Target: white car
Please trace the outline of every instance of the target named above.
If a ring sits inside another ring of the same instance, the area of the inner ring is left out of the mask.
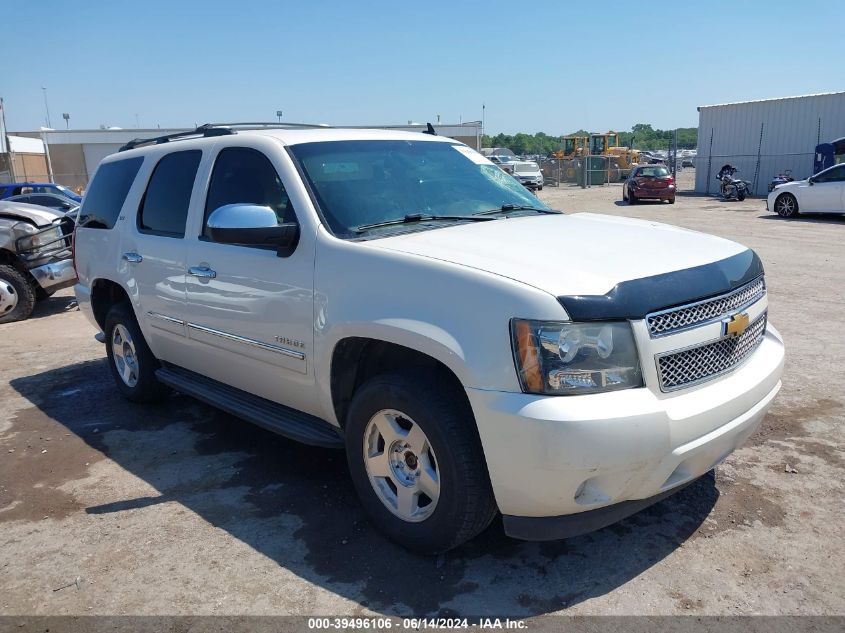
[[[78,303],[104,342],[117,389],[133,402],[161,399],[173,388],[294,440],[346,450],[352,481],[374,524],[395,541],[419,551],[443,551],[471,539],[501,512],[506,533],[522,539],[559,539],[603,527],[655,502],[713,469],[754,432],[780,388],[785,347],[770,322],[763,266],[754,251],[730,241],[648,221],[553,211],[479,153],[451,139],[396,131],[348,129],[261,129],[203,126],[195,132],[133,143],[101,162],[84,199],[75,236]]]
[[[845,213],[845,164],[839,164],[830,167],[804,180],[793,181],[779,185],[767,196],[767,209],[773,210],[783,217],[788,218],[794,217],[801,213]]]
[[[544,181],[542,173],[537,163],[532,161],[519,161],[513,163],[513,176],[522,184],[526,187],[533,190],[542,190]]]

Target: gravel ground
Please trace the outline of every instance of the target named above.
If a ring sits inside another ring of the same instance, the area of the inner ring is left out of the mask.
[[[340,453],[299,446],[178,395],[162,406],[138,406],[123,401],[112,387],[102,349],[67,290],[39,305],[34,319],[0,326],[0,530],[0,614],[448,614],[529,616],[561,612],[580,614],[845,614],[845,506],[843,502],[845,395],[837,382],[845,349],[842,322],[845,273],[845,218],[803,218],[786,222],[767,212],[761,199],[729,204],[707,197],[679,196],[677,204],[621,205],[619,184],[588,189],[546,187],[539,197],[566,211],[594,211],[666,222],[735,239],[755,248],[767,265],[771,318],[786,338],[788,356],[783,388],[759,432],[710,476],[640,514],[602,531],[562,542],[531,544],[506,539],[498,522],[473,542],[440,558],[414,556],[384,541],[369,525],[356,500]]]

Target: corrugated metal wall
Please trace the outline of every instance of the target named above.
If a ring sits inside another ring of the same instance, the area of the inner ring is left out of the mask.
[[[804,178],[812,174],[813,155],[816,144],[845,136],[845,92],[838,93],[699,107],[698,150],[696,162],[696,193],[714,193],[719,190],[716,175],[723,164],[729,163],[740,169],[739,177],[753,183],[759,155],[759,172],[753,194],[766,195],[768,183],[774,175],[790,168],[794,178]]]

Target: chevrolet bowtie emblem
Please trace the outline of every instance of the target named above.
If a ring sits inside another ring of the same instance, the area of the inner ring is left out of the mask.
[[[749,317],[747,313],[739,313],[723,321],[723,336],[740,336],[747,330],[749,323]]]

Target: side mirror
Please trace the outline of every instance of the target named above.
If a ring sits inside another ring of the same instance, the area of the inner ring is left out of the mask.
[[[298,242],[299,232],[299,225],[295,223],[278,223],[276,213],[268,207],[251,204],[230,204],[217,208],[209,217],[207,224],[209,236],[213,242],[252,246],[276,246],[278,256],[283,257],[290,255]]]
[[[809,177],[808,179],[808,183],[810,186],[814,185],[815,181],[813,177]]]

